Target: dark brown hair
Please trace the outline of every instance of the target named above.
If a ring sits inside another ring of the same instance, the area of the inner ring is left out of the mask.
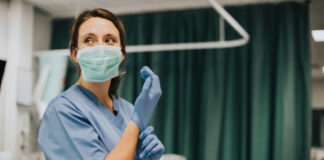
[[[119,32],[120,41],[122,54],[123,54],[126,60],[126,33],[123,25],[120,19],[115,15],[111,12],[101,8],[97,8],[90,10],[86,10],[82,12],[74,19],[73,24],[71,31],[71,35],[70,39],[71,39],[69,46],[71,57],[73,56],[72,53],[76,51],[74,50],[77,48],[79,32],[79,29],[82,23],[89,19],[93,17],[98,17],[106,19],[110,21],[115,25]],[[117,91],[120,83],[121,81],[121,76],[119,75],[111,80],[111,82],[108,94],[111,98],[112,95],[118,97]],[[78,73],[80,73],[80,69],[79,65],[77,65],[78,71]],[[123,65],[123,61],[121,65]]]

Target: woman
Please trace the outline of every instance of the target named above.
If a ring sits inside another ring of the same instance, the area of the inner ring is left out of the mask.
[[[117,91],[121,78],[118,72],[120,63],[125,59],[126,34],[122,22],[112,13],[103,9],[95,9],[82,12],[75,20],[71,32],[71,41],[69,46],[72,60],[80,66],[81,75],[77,83],[51,101],[44,115],[40,128],[38,141],[45,155],[46,159],[53,159],[57,160],[66,159],[72,160],[77,159],[93,159],[97,160],[102,159],[108,160],[112,159],[116,160],[131,159],[159,159],[164,151],[164,146],[153,133],[153,127],[148,125],[157,103],[162,93],[161,91],[159,79],[148,67],[143,67],[140,72],[143,79],[145,80],[142,91],[136,100],[134,106],[118,96]]]

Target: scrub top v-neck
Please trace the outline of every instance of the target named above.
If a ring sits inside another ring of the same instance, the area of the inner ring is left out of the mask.
[[[50,102],[41,122],[38,141],[45,155],[46,159],[104,159],[107,154],[115,147],[128,124],[133,111],[133,105],[121,98],[112,97],[114,110],[117,111],[117,115],[113,114],[94,94],[85,88],[76,84],[55,98]],[[138,159],[138,148],[137,150],[134,159]]]

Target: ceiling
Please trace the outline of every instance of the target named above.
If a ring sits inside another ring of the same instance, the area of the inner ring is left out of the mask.
[[[322,71],[322,67],[324,67],[324,42],[315,42],[313,38],[311,36],[311,48],[312,72],[312,76],[313,80],[324,80],[324,75]],[[310,29],[312,30],[316,29],[320,29],[324,30],[324,0],[312,0],[311,4],[310,5],[310,11],[309,15],[310,21]]]
[[[83,9],[89,8],[93,8],[98,7],[105,8],[117,14],[128,14],[133,13],[148,12],[166,10],[185,9],[189,8],[193,8],[210,7],[208,0],[24,0],[49,13],[52,17],[57,18],[72,17],[78,13]],[[217,0],[220,4],[225,5],[240,5],[256,3],[276,3],[286,1],[306,1],[304,0]]]

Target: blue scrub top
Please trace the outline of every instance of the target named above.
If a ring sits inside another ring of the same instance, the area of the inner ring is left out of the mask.
[[[110,111],[104,105],[92,92],[76,84],[55,98],[50,102],[44,115],[40,127],[38,141],[45,155],[45,159],[64,159],[75,160],[84,159],[103,160],[110,151],[116,146],[129,122],[133,111],[133,105],[121,98],[112,97],[114,110],[118,112],[116,116]],[[139,145],[138,145],[134,159],[139,159]]]

